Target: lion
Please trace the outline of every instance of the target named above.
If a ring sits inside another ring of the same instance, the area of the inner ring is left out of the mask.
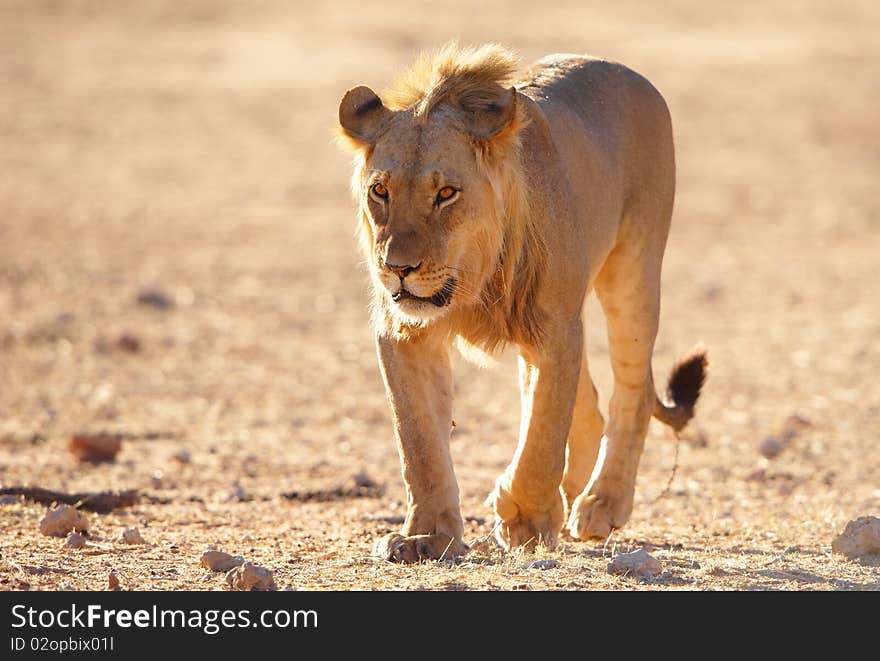
[[[407,512],[401,531],[381,537],[373,552],[390,561],[409,562],[455,557],[466,553],[458,489],[449,447],[453,424],[450,349],[456,343],[467,357],[491,356],[508,344],[517,347],[521,396],[521,431],[515,455],[488,497],[496,517],[495,536],[504,549],[554,547],[563,528],[575,539],[605,538],[628,521],[632,511],[637,469],[651,415],[678,431],[691,419],[708,368],[702,348],[677,363],[668,382],[668,404],[656,396],[651,361],[659,317],[661,268],[673,208],[675,169],[671,119],[664,99],[648,80],[621,64],[582,55],[551,55],[536,62],[524,76],[517,76],[517,56],[497,44],[465,48],[451,43],[425,56],[382,98],[365,85],[348,90],[339,107],[339,134],[355,153],[352,188],[359,207],[360,245],[367,262],[372,283],[372,320],[380,368],[390,405],[407,497]],[[605,313],[614,385],[606,424],[598,405],[584,344],[584,300],[594,290]]]

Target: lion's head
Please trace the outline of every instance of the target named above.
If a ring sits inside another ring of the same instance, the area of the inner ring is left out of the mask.
[[[380,331],[398,334],[426,326],[454,310],[493,303],[509,311],[533,284],[532,262],[525,244],[529,241],[528,206],[520,159],[520,134],[528,119],[511,84],[517,63],[510,53],[497,46],[461,50],[451,43],[432,56],[423,56],[399,85],[382,99],[368,87],[356,87],[344,95],[339,110],[341,133],[357,154],[352,188],[360,207],[362,247],[374,281],[376,321]]]

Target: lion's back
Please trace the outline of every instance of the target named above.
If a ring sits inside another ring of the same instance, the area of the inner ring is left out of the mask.
[[[665,101],[660,93],[648,79],[639,73],[620,63],[587,55],[553,54],[540,59],[530,67],[520,85],[522,91],[532,97],[539,105],[556,104],[560,103],[584,110],[618,109],[623,106],[630,107],[635,103],[641,106],[647,106],[663,115],[668,115]]]

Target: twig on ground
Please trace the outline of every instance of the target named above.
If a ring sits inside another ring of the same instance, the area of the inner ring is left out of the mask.
[[[131,506],[138,502],[139,496],[137,490],[70,493],[59,492],[37,487],[2,487],[0,491],[0,495],[13,495],[22,497],[33,502],[49,505],[56,503],[61,503],[75,506],[80,509],[101,513],[107,513],[116,509]]]
[[[363,486],[355,485],[351,486],[347,485],[340,485],[335,488],[285,492],[281,494],[284,499],[305,502],[326,502],[344,499],[357,498],[380,498],[384,493],[384,485],[371,485]]]

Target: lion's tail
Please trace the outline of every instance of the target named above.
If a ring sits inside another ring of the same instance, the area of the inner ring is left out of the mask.
[[[667,383],[667,398],[671,401],[671,405],[667,405],[659,397],[655,397],[653,416],[676,431],[680,430],[694,417],[696,404],[708,373],[708,362],[706,352],[702,347],[697,347],[677,362],[673,368]]]

